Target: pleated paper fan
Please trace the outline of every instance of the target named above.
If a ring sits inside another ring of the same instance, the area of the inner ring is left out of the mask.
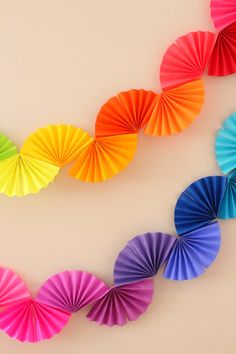
[[[160,69],[160,79],[162,88],[164,89],[178,86],[185,83],[201,78],[209,61],[216,39],[216,35],[211,32],[203,32],[200,31],[196,32],[191,32],[186,35],[179,37],[167,50],[163,58]]]
[[[29,342],[33,343],[48,339],[52,337],[61,331],[67,323],[70,317],[69,313],[55,309],[43,304],[38,303],[34,300],[30,299],[30,300],[25,301],[8,308],[0,313],[0,329],[7,333],[11,337],[16,339],[22,342]]]
[[[215,145],[216,159],[219,166],[222,172],[226,174],[236,169],[236,113],[231,114],[224,122],[222,128],[218,132],[216,138]]]
[[[236,21],[219,32],[217,38],[211,57],[209,61],[208,74],[212,76],[223,76],[232,74],[236,72]]]
[[[117,95],[108,100],[102,107],[97,117],[95,134],[97,137],[102,136],[106,136],[127,134],[136,133],[145,126],[150,117],[156,101],[158,96],[158,95],[151,91],[147,91],[142,89],[138,90],[133,89],[125,92],[121,92]]]
[[[59,168],[56,166],[40,160],[21,154],[18,154],[10,158],[0,161],[0,193],[4,193],[8,196],[24,196],[31,193],[36,193],[47,186],[55,177],[59,173]]]
[[[65,165],[73,160],[75,160],[78,155],[80,150],[90,143],[92,139],[87,132],[80,128],[77,128],[71,125],[64,125],[49,125],[43,128],[39,129],[28,137],[25,141],[21,150],[21,153],[35,158],[55,165],[61,167]]]
[[[153,277],[157,274],[158,270],[166,261],[176,238],[167,234],[159,233],[146,233],[146,234],[138,236],[129,241],[126,247],[121,251],[116,260],[114,268],[114,281],[116,286],[141,280],[145,278]]]
[[[175,280],[189,280],[199,276],[210,266],[215,259],[219,251],[221,242],[220,237],[220,231],[218,223],[216,222],[181,236],[176,242],[167,261],[163,276],[168,279]]]
[[[17,154],[18,152],[16,147],[12,141],[6,136],[4,134],[0,133],[0,161],[11,157]]]
[[[102,281],[93,275],[87,272],[81,271],[65,271],[57,274],[52,277],[45,282],[39,291],[35,299],[39,302],[71,313],[79,311],[83,307],[96,301],[105,295],[110,288]]]
[[[176,229],[178,234],[181,235],[197,229],[207,225],[213,222],[218,217],[219,207],[223,196],[225,191],[226,186],[227,178],[223,176],[210,176],[208,177],[202,178],[192,183],[180,196],[177,201],[175,208],[175,214],[174,216]]]
[[[193,121],[200,112],[204,101],[204,88],[202,80],[196,80],[175,88],[164,90],[159,97],[145,129],[145,134],[153,136],[162,136],[174,134],[185,130]]]
[[[130,162],[133,158],[136,151],[137,143],[137,134],[122,134],[124,135],[119,135],[107,137],[99,137],[94,139],[91,143],[81,150],[79,155],[75,163],[70,170],[70,175],[85,182],[100,182],[112,177],[122,171]]]
[[[225,219],[232,218],[236,218],[236,172],[232,172],[227,178],[227,182],[225,191],[220,205],[219,214],[219,218]]]
[[[122,326],[128,321],[133,321],[137,319],[140,315],[144,313],[151,302],[154,290],[153,280],[148,279],[125,285],[118,287],[111,288],[109,292],[101,299],[94,304],[87,316],[91,320],[96,322],[101,325],[113,326],[115,325]]]
[[[214,24],[216,29],[220,30],[224,28],[232,23],[236,21],[236,1],[234,0],[211,0],[211,16],[214,22]]]
[[[7,307],[27,299],[30,298],[30,294],[25,283],[23,281],[19,276],[9,269],[7,268],[0,267],[0,308],[2,308]]]

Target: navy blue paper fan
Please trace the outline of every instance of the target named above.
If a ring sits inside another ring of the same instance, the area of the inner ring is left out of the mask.
[[[181,236],[177,239],[171,252],[166,265],[163,275],[165,278],[173,280],[189,280],[200,276],[212,263],[215,259],[219,251],[221,242],[219,224],[215,222],[204,227]]]
[[[145,278],[149,278],[155,276],[158,270],[167,260],[173,245],[176,240],[176,238],[167,234],[161,233],[147,233],[143,235],[137,236],[130,240],[118,256],[115,262],[114,271],[114,280],[115,286],[126,284],[138,281]]]
[[[223,176],[209,176],[198,180],[193,183],[181,194],[176,203],[174,219],[175,219],[175,224],[178,235],[182,235],[207,225],[215,221],[218,216],[219,208],[222,198],[226,188],[227,177]]]
[[[225,219],[232,218],[236,218],[236,172],[232,172],[227,178],[226,190],[222,199],[219,212],[219,218]]]

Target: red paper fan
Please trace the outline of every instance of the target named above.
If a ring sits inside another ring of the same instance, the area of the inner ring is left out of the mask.
[[[209,67],[208,71],[209,75],[214,76],[223,76],[235,73],[236,71],[236,21],[219,32],[212,54],[209,63]]]
[[[236,21],[236,1],[234,0],[211,0],[211,6],[210,4],[211,10],[211,16],[214,22],[215,28],[219,30],[223,29],[224,28],[232,23]]]
[[[190,33],[177,39],[168,49],[164,55],[160,70],[160,79],[162,88],[175,87],[193,80],[201,78],[209,61],[214,45],[216,38],[216,34],[209,32],[203,32],[199,31]]]
[[[154,106],[158,96],[154,92],[150,91],[142,90],[144,89],[138,90],[133,89],[126,92],[121,92],[117,95],[108,100],[102,107],[97,117],[95,129],[95,133],[96,137],[102,137],[114,135],[119,135],[132,133],[136,133],[145,126],[151,115]]]

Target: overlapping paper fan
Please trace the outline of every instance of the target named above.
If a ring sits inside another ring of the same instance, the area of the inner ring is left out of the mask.
[[[159,269],[165,262],[175,241],[175,238],[167,234],[159,233],[146,233],[146,234],[138,236],[130,240],[125,248],[121,251],[116,260],[114,268],[114,281],[116,286],[133,282],[146,278],[152,277],[156,275]]]
[[[8,308],[0,313],[0,329],[4,331],[11,337],[23,342],[31,342],[33,343],[50,338],[61,331],[67,323],[70,317],[69,313],[55,309],[43,304],[41,304],[36,301],[32,299],[30,299],[19,303]]]
[[[83,307],[94,302],[102,297],[106,294],[109,289],[109,287],[105,285],[105,283],[93,275],[87,272],[81,271],[65,271],[57,274],[52,277],[45,282],[39,291],[35,299],[39,302],[71,313],[76,312]]]
[[[174,88],[165,90],[160,94],[147,125],[145,129],[145,133],[152,136],[161,136],[174,134],[182,131],[188,127],[200,112],[202,106],[204,101],[204,88],[202,80],[196,80]]]
[[[211,11],[211,16],[214,22],[216,29],[220,30],[224,28],[232,23],[236,21],[236,1],[234,0],[211,0],[211,5],[210,3]]]
[[[225,191],[220,205],[219,214],[219,218],[225,219],[232,218],[236,218],[236,172],[232,172],[227,178],[227,182]]]
[[[133,158],[137,145],[137,134],[125,134],[106,137],[99,137],[94,139],[91,143],[81,150],[77,159],[70,171],[71,176],[86,182],[100,182],[112,177],[122,171],[129,163]]]
[[[49,125],[43,128],[39,129],[28,137],[25,141],[22,147],[21,153],[35,158],[55,165],[61,167],[65,165],[73,160],[75,160],[78,155],[80,150],[90,143],[92,139],[87,132],[80,128],[75,127],[70,125],[64,125]]]
[[[144,313],[151,302],[154,290],[153,280],[148,279],[137,282],[125,285],[118,287],[111,288],[109,292],[105,296],[95,303],[90,311],[87,316],[91,320],[96,322],[101,325],[106,325],[110,326],[117,325],[122,326],[128,321],[133,321],[137,319],[142,313]]]
[[[213,49],[216,38],[215,34],[211,32],[203,32],[199,31],[197,32],[191,32],[186,35],[179,37],[167,50],[163,58],[160,69],[160,79],[162,88],[166,88],[175,87],[188,82],[201,78],[207,65]]]
[[[28,290],[26,285],[19,276],[9,269],[7,268],[0,267],[0,308],[7,307],[27,299],[30,298],[30,294]]]
[[[102,107],[97,117],[96,124],[96,129],[95,136],[107,136],[127,134],[136,133],[145,126],[150,117],[156,101],[158,96],[154,92],[150,91],[142,90],[144,89],[138,90],[133,89],[125,92],[121,92],[117,95],[108,100]]]
[[[44,188],[51,182],[52,182],[59,171],[59,168],[56,166],[40,160],[22,154],[18,154],[8,158],[0,161],[0,193],[4,193],[8,196],[24,196],[31,193],[36,193],[43,188]]]
[[[224,121],[222,128],[218,132],[216,138],[215,145],[216,159],[221,171],[225,174],[232,171],[236,168],[236,113],[235,112]]]
[[[212,76],[223,76],[235,73],[236,71],[236,21],[231,24],[223,29],[218,33],[217,39],[214,47],[212,53],[211,57],[209,61],[208,74]]]
[[[168,279],[177,280],[188,280],[199,276],[210,266],[215,259],[219,251],[221,242],[220,237],[220,231],[218,223],[216,222],[181,236],[176,242],[167,261],[163,276]]]
[[[17,154],[17,149],[13,142],[7,137],[4,134],[0,133],[0,161],[11,157]]]
[[[197,229],[201,227],[205,226],[211,223],[218,217],[219,207],[223,196],[225,191],[226,186],[227,178],[223,176],[211,176],[209,177],[202,178],[192,183],[180,196],[177,201],[175,208],[175,224],[177,232],[180,235],[184,234]]]

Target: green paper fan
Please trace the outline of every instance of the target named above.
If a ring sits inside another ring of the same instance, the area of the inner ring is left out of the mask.
[[[17,154],[18,152],[16,147],[12,141],[6,136],[4,134],[0,133],[0,161],[4,160],[13,156]]]

